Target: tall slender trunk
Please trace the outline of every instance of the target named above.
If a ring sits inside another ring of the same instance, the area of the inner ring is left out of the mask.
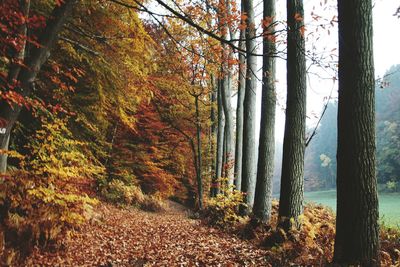
[[[218,118],[217,141],[216,166],[215,175],[213,180],[212,187],[212,196],[216,196],[219,192],[219,185],[218,180],[222,175],[223,160],[224,140],[224,128],[225,122],[223,110],[222,106],[221,93],[221,85],[219,80],[218,82],[218,87],[217,104]]]
[[[215,85],[215,79],[213,75],[211,75],[211,79],[212,89],[210,96],[211,100],[211,105],[210,118],[211,122],[210,131],[210,153],[211,157],[210,172],[212,178],[210,192],[210,196],[213,197],[213,186],[215,177],[216,165],[216,140],[217,129],[216,124],[216,115],[215,104],[217,100],[217,95],[218,89]]]
[[[298,225],[298,216],[303,212],[304,162],[305,138],[306,102],[306,71],[304,30],[304,19],[303,0],[287,0],[287,20],[288,25],[287,48],[287,92],[286,115],[283,151],[283,155],[281,185],[279,211],[280,224],[287,230],[293,226],[290,219],[293,218],[297,227]]]
[[[376,177],[375,112],[375,90],[373,52],[373,38],[372,7],[371,0],[338,0],[339,36],[339,89],[338,122],[337,178],[337,203],[336,234],[334,250],[334,262],[343,265],[379,266],[379,239],[377,183]]]
[[[221,94],[222,102],[225,118],[225,132],[226,152],[225,150],[226,159],[224,167],[225,172],[225,176],[228,180],[228,184],[233,184],[234,180],[234,151],[235,147],[234,140],[234,124],[231,100],[232,91],[230,82],[232,73],[230,69],[229,62],[232,56],[231,48],[225,43],[221,43],[222,48],[221,76]],[[228,33],[230,30],[227,17],[230,12],[230,6],[225,0],[221,0],[220,4],[226,8],[220,10],[221,14],[220,25],[222,33],[222,38],[227,39]]]
[[[256,83],[257,79],[256,75],[257,69],[257,60],[254,54],[256,51],[256,45],[255,38],[256,34],[254,9],[252,0],[247,1],[243,0],[244,6],[244,11],[247,15],[246,24],[246,55],[247,59],[246,76],[245,88],[244,109],[243,132],[243,149],[242,172],[242,176],[241,191],[245,193],[245,201],[248,206],[247,207],[241,206],[241,214],[249,214],[250,208],[253,204],[256,178],[256,156],[255,133],[256,97]]]
[[[224,154],[226,157],[224,168],[225,172],[225,176],[228,180],[228,184],[233,184],[234,180],[234,150],[235,146],[234,141],[234,135],[233,114],[231,104],[231,94],[229,74],[226,74],[222,82],[222,102],[224,111],[225,123],[225,131],[224,129],[225,137],[225,146],[226,146]]]
[[[196,173],[197,180],[198,194],[198,204],[200,209],[204,208],[203,207],[203,191],[202,170],[202,164],[201,143],[201,124],[199,110],[199,95],[196,95],[195,98],[196,118],[196,127],[197,155],[197,159],[196,166],[197,164]]]
[[[237,104],[236,115],[236,136],[235,159],[235,165],[234,169],[235,177],[235,185],[236,189],[241,190],[242,170],[242,159],[243,137],[243,105],[245,94],[245,67],[246,62],[245,55],[240,51],[239,56],[238,86]],[[239,38],[239,49],[245,50],[246,46],[244,41],[245,37],[245,30],[241,28]],[[243,2],[241,5],[241,12],[243,15]]]
[[[226,177],[226,168],[227,158],[227,154],[226,152],[227,148],[226,143],[227,145],[226,132],[226,126],[224,131],[223,146],[223,151],[222,166],[221,177],[227,178]]]
[[[271,210],[272,186],[272,180],[274,169],[275,130],[275,116],[276,100],[275,77],[275,59],[273,55],[276,49],[274,40],[271,34],[275,29],[274,25],[275,21],[275,0],[265,1],[263,15],[265,21],[271,21],[270,25],[264,24],[263,51],[263,70],[262,101],[261,121],[260,132],[257,177],[254,206],[253,211],[255,218],[263,222],[267,222],[270,218]]]
[[[26,58],[24,63],[26,67],[20,69],[17,80],[19,84],[16,90],[19,94],[25,97],[30,95],[32,91],[34,82],[42,66],[50,55],[50,51],[57,39],[60,31],[77,0],[66,0],[60,5],[55,7],[46,23],[46,26],[43,30],[39,38],[40,47],[33,47],[29,58]],[[4,134],[0,134],[0,150],[7,150],[11,131],[19,115],[22,108],[20,105],[14,104],[11,107],[5,100],[0,100],[0,120],[4,122],[6,130]],[[7,157],[4,155],[0,155],[0,172],[5,172],[7,164]]]

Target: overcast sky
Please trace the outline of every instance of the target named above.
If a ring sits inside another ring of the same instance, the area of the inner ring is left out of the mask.
[[[374,51],[375,71],[376,77],[382,77],[387,70],[393,65],[400,64],[400,20],[393,15],[399,6],[400,1],[396,0],[375,0],[373,12],[374,34]],[[319,67],[311,67],[310,72],[316,73],[308,75],[307,105],[308,123],[310,127],[316,120],[320,114],[324,104],[324,98],[328,97],[331,91],[333,92],[332,97],[337,97],[337,83],[330,79],[332,72],[324,70]],[[313,0],[305,0],[305,18],[307,33],[315,32],[318,24],[327,24],[322,20],[314,21],[311,17],[311,12],[320,15],[329,19],[337,14],[336,5],[336,1],[330,0],[326,4]],[[277,83],[278,101],[276,125],[276,137],[280,142],[283,138],[284,126],[284,114],[283,109],[285,104],[286,84],[286,61],[278,58],[277,63]],[[318,34],[310,35],[306,45],[306,49],[312,49],[313,43],[318,53],[332,54],[337,53],[337,50],[331,51],[337,47],[337,25],[328,29],[325,25],[325,30],[318,26]],[[284,20],[286,16],[286,0],[277,0],[277,18]],[[257,110],[260,117],[260,101]],[[261,95],[261,89],[257,92]],[[261,100],[260,96],[257,100]]]

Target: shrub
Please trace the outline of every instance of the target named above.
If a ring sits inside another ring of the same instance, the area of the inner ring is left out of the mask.
[[[65,120],[56,119],[50,122],[44,120],[44,124],[33,136],[29,145],[25,147],[28,157],[24,157],[15,152],[7,151],[9,157],[17,158],[20,164],[19,169],[9,170],[9,175],[0,179],[0,247],[0,265],[12,265],[29,254],[35,245],[48,248],[56,248],[59,244],[60,237],[64,236],[72,227],[76,227],[86,220],[90,213],[91,206],[95,205],[98,201],[87,196],[83,189],[90,190],[87,186],[92,184],[93,178],[104,176],[104,168],[89,152],[85,143],[75,140],[68,128]]]
[[[115,204],[132,205],[146,211],[157,212],[165,211],[165,207],[160,197],[155,195],[145,195],[139,187],[135,185],[127,185],[122,181],[118,179],[113,179],[108,183],[104,182],[100,191],[101,195],[107,200]]]
[[[264,247],[268,248],[267,257],[268,261],[274,266],[325,266],[332,261],[333,253],[333,248],[335,233],[335,218],[333,212],[328,208],[311,204],[307,204],[304,208],[304,214],[299,217],[301,224],[300,229],[293,229],[287,232],[278,226],[278,202],[273,200],[272,207],[272,216],[269,225],[268,231],[258,232],[256,235]]]
[[[53,249],[58,247],[60,238],[66,234],[68,230],[79,225],[87,219],[84,214],[89,207],[96,204],[96,200],[90,198],[86,195],[79,195],[66,191],[66,187],[61,190],[52,184],[48,184],[42,179],[32,176],[25,172],[20,171],[15,173],[0,184],[0,265],[11,265],[17,261],[29,255],[35,245],[45,248]]]
[[[150,196],[146,196],[140,206],[141,209],[145,211],[156,212],[160,212],[165,211],[165,206],[161,199],[162,198],[152,195]]]
[[[393,192],[397,191],[397,182],[393,181],[389,181],[386,183],[386,187],[389,192]]]
[[[236,190],[231,186],[224,186],[221,191],[221,193],[207,201],[206,207],[203,213],[203,216],[207,223],[211,225],[226,229],[234,227],[242,218],[239,214],[239,206],[244,205],[243,200],[243,195],[240,191]],[[221,182],[226,184],[225,179]]]
[[[394,228],[388,227],[384,225],[381,225],[380,230],[380,262],[381,266],[398,266],[400,259],[400,228]]]
[[[140,188],[134,185],[127,185],[121,180],[114,179],[102,188],[101,193],[107,200],[117,204],[136,205],[140,206],[143,201],[144,201],[145,197]]]

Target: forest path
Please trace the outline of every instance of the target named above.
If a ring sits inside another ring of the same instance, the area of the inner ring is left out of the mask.
[[[28,266],[267,266],[265,259],[266,251],[258,248],[253,244],[213,228],[203,225],[200,221],[188,218],[184,208],[178,204],[169,201],[169,208],[163,213],[153,213],[145,212],[134,209],[123,209],[107,204],[98,205],[96,220],[85,225],[69,239],[65,241],[66,249],[55,253],[35,251],[28,261]]]

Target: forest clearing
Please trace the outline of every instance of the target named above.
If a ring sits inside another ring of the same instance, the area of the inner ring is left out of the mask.
[[[0,0],[0,266],[369,266],[400,266],[400,104],[400,40],[398,34],[387,34],[388,24],[393,32],[400,32],[400,6],[394,1],[370,0]]]

